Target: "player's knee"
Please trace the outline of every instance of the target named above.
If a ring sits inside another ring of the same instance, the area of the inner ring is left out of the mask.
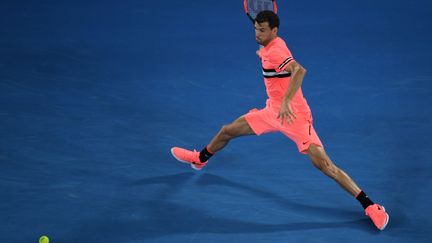
[[[326,154],[324,150],[321,146],[316,145],[312,143],[307,150],[307,152],[310,156],[315,157],[326,157]]]

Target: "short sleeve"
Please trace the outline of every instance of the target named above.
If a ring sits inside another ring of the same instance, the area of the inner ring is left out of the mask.
[[[289,63],[293,61],[294,61],[294,59],[291,53],[288,48],[285,46],[283,47],[273,48],[269,56],[270,58],[270,63],[276,68],[274,68],[278,73],[284,70]]]

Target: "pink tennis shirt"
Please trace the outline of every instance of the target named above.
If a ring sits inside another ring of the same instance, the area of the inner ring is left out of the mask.
[[[258,54],[261,59],[265,85],[268,97],[266,104],[266,106],[279,113],[279,111],[283,98],[289,86],[291,79],[291,73],[285,71],[286,66],[291,62],[295,61],[283,38],[277,37],[266,46],[259,51]],[[291,107],[294,113],[310,112],[310,109],[300,87],[292,99],[291,103]]]

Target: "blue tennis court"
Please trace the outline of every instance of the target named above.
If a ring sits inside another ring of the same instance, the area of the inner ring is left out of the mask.
[[[314,126],[333,161],[352,176],[374,201],[383,204],[390,215],[390,221],[385,231],[379,232],[365,215],[362,207],[356,200],[314,167],[306,156],[299,154],[295,144],[281,134],[244,137],[234,140],[211,160],[206,168],[198,172],[175,160],[169,152],[172,146],[201,150],[222,127],[255,107],[260,108],[265,105],[266,96],[253,28],[244,13],[242,1],[223,0],[219,1],[62,1],[42,0],[38,1],[3,1],[0,5],[0,241],[5,242],[38,242],[39,236],[48,235],[51,243],[86,242],[372,242],[431,242],[432,167],[430,138],[432,134],[432,2],[427,0],[409,1],[278,1],[281,24],[279,35],[284,38],[294,56],[308,71],[302,89],[314,115]]]

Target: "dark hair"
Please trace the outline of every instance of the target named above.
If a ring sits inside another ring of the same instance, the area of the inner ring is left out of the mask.
[[[267,10],[266,10],[259,12],[254,21],[260,24],[266,22],[268,22],[270,29],[277,27],[279,28],[279,18],[273,11]]]

